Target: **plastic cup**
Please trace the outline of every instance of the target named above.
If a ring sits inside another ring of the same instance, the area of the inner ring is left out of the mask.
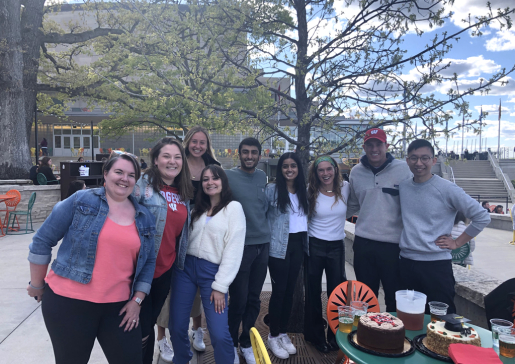
[[[498,327],[497,329],[499,333],[499,351],[500,355],[509,358],[515,358],[515,333],[511,327]]]
[[[351,305],[350,305],[354,310],[354,319],[353,326],[357,327],[359,322],[360,318],[367,313],[368,307],[368,303],[361,301],[351,301]]]
[[[509,321],[502,319],[492,319],[490,320],[492,332],[492,337],[493,345],[495,346],[499,346],[499,329],[504,327],[505,328],[511,328],[513,327],[513,323]]]
[[[441,320],[435,316],[442,316],[447,314],[448,304],[446,304],[441,302],[433,301],[432,301],[428,303],[430,310],[431,315],[431,319],[432,321],[436,321]]]
[[[354,310],[352,307],[348,306],[339,306],[338,308],[339,330],[340,331],[344,333],[350,333],[352,330],[354,319]]]
[[[424,293],[411,290],[401,290],[396,292],[396,304],[397,316],[404,324],[406,330],[418,331],[423,329],[424,316],[427,297]]]

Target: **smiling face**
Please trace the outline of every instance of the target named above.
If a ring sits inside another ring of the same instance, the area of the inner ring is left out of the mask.
[[[424,182],[430,179],[432,176],[431,170],[432,166],[436,164],[436,159],[433,154],[429,147],[422,147],[411,151],[406,159],[409,167],[414,176],[414,181],[418,183]]]
[[[136,180],[136,173],[133,164],[129,161],[121,158],[116,161],[108,171],[104,173],[105,185],[106,194],[115,200],[119,201],[127,198],[133,191]]]
[[[363,144],[363,148],[366,154],[369,163],[374,167],[379,167],[385,163],[387,159],[386,155],[388,144],[385,143],[377,139],[369,139]]]
[[[202,131],[195,133],[192,137],[187,147],[189,152],[191,156],[196,157],[200,157],[206,152],[208,145],[208,141],[206,136]]]
[[[212,170],[207,169],[204,173],[202,177],[202,186],[204,193],[210,197],[213,197],[221,194],[222,190],[222,182],[220,178],[221,177],[215,177],[211,171]]]
[[[296,162],[291,158],[288,158],[284,160],[284,161],[281,168],[283,176],[287,182],[290,181],[294,181],[295,179],[298,175],[298,166]]]
[[[170,185],[174,182],[174,178],[178,176],[182,169],[183,161],[182,156],[180,150],[178,146],[174,144],[165,144],[161,149],[157,158],[154,163],[158,168],[162,179],[164,183]]]
[[[330,162],[326,161],[324,161],[319,163],[316,170],[318,178],[322,187],[326,190],[332,190],[332,188],[335,176],[335,170],[333,166]]]
[[[259,162],[261,157],[258,149],[256,146],[242,145],[239,157],[241,164],[241,169],[246,172],[253,172],[257,166]]]

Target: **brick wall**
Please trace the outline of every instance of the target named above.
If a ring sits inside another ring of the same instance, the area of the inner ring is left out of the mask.
[[[17,207],[17,210],[22,211],[26,211],[28,206],[28,202],[33,191],[36,192],[36,198],[32,212],[32,218],[33,222],[43,222],[49,215],[56,203],[60,201],[60,185],[34,186],[36,185],[0,185],[0,194],[4,194],[11,189],[17,189],[21,194],[21,200]],[[25,217],[19,217],[21,226],[25,223]],[[0,208],[5,208],[5,206],[2,202]],[[0,217],[4,219],[4,216]]]

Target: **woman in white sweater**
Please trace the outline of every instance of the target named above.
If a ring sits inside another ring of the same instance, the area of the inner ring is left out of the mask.
[[[200,179],[203,186],[197,195],[192,216],[188,248],[183,270],[176,267],[172,277],[170,303],[170,320],[169,324],[170,336],[175,351],[174,364],[188,364],[192,357],[188,335],[189,315],[197,289],[199,288],[213,347],[216,363],[233,363],[235,354],[231,337],[229,333],[227,314],[227,292],[239,269],[243,253],[246,228],[246,220],[241,204],[233,200],[227,177],[222,168],[216,165],[209,165],[203,169]]]

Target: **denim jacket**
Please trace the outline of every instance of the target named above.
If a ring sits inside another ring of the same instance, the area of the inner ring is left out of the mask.
[[[267,218],[271,233],[271,240],[269,250],[269,256],[276,258],[283,259],[285,258],[286,254],[289,236],[289,230],[290,206],[287,206],[287,210],[284,214],[280,211],[275,194],[276,184],[268,184],[266,187],[266,192],[267,200],[269,205],[267,213]],[[307,231],[302,237],[304,250],[309,256],[307,233]]]
[[[143,175],[138,181],[134,189],[133,194],[137,201],[148,209],[154,216],[156,220],[156,230],[154,246],[156,258],[160,247],[165,226],[168,206],[164,197],[158,192],[154,191],[153,187],[150,183],[147,175]],[[191,218],[190,211],[190,202],[186,200],[187,213],[188,211],[187,219],[183,227],[179,242],[179,246],[176,249],[177,255],[175,263],[179,269],[183,270],[188,246],[189,227]]]
[[[49,264],[52,256],[51,250],[62,239],[62,243],[58,250],[56,258],[52,264],[52,270],[58,275],[86,285],[91,280],[97,249],[97,239],[108,215],[109,209],[105,194],[105,188],[99,188],[80,191],[55,205],[50,215],[34,236],[32,242],[29,246],[29,261],[34,264],[43,265]],[[141,244],[138,256],[134,278],[131,289],[131,298],[136,290],[149,294],[155,268],[156,258],[152,248],[155,234],[155,220],[151,213],[144,207],[140,206],[133,197],[128,196],[136,209],[135,221]]]

